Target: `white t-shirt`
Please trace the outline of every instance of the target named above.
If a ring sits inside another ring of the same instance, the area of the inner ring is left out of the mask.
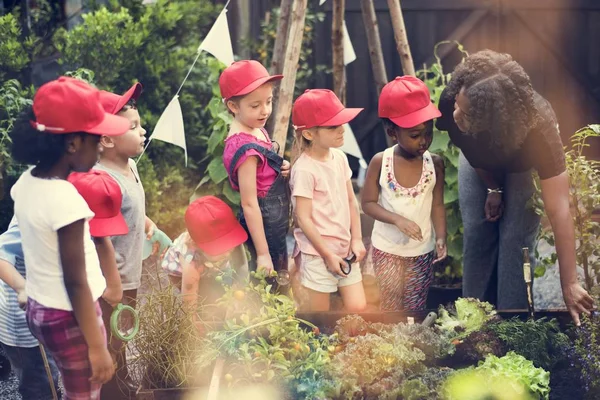
[[[15,203],[14,208],[21,232],[27,279],[26,288],[28,296],[44,306],[62,310],[73,310],[63,279],[63,271],[60,258],[57,230],[85,218],[84,239],[85,265],[81,266],[86,269],[87,280],[94,300],[99,299],[107,285],[101,271],[98,257],[95,246],[90,235],[88,222],[94,215],[83,198],[69,181],[58,179],[43,179],[32,176],[30,168],[20,177],[11,190],[11,196]]]

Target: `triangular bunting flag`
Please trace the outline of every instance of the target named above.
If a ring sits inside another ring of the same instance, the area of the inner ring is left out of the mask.
[[[150,138],[150,140],[155,139],[178,146],[184,149],[185,155],[185,164],[187,167],[187,152],[184,127],[183,118],[178,96],[176,94],[163,112],[158,121]]]
[[[231,65],[234,61],[233,49],[227,20],[226,9],[224,8],[208,33],[204,40],[200,45],[197,52],[203,50],[211,54],[227,66]]]
[[[344,65],[348,65],[357,59],[356,55],[351,41],[348,32],[345,21],[343,23],[343,39],[344,61]]]
[[[359,159],[359,164],[360,168],[358,178],[358,182],[359,187],[363,187],[367,167],[368,165],[364,159],[361,151],[355,136],[349,124],[344,124],[344,145],[340,148],[343,152]]]

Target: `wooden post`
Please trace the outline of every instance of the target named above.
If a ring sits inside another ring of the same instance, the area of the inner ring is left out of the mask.
[[[275,115],[275,125],[273,131],[273,137],[280,145],[280,155],[283,155],[285,148],[292,105],[297,71],[304,30],[305,20],[307,5],[307,0],[295,0],[290,23],[288,43],[284,60],[283,73],[284,77],[279,87],[279,94],[277,108]]]
[[[381,45],[376,14],[372,0],[361,0],[361,7],[366,33],[368,45],[375,83],[376,84],[378,93],[380,93],[383,87],[388,81]]]
[[[384,61],[376,14],[372,0],[361,0],[361,9],[366,32],[369,51],[374,78],[378,94],[380,94],[383,87],[388,83],[387,74]],[[386,133],[386,140],[388,147],[391,147],[393,143],[390,137]]]
[[[416,76],[414,65],[409,45],[404,21],[400,3],[400,0],[388,0],[388,5],[390,12],[395,39],[398,53],[399,53],[403,72],[406,75]]]
[[[276,35],[270,67],[270,74],[282,74],[284,65],[284,59],[286,52],[286,46],[288,41],[290,22],[292,11],[293,0],[282,0],[281,2]],[[268,132],[274,132],[275,124],[275,118],[269,118],[266,128]],[[273,94],[273,110],[276,110],[278,99],[278,90],[275,90]]]
[[[333,6],[332,27],[332,39],[333,69],[334,91],[343,104],[346,104],[346,82],[344,58],[344,50],[343,46],[344,38],[344,33],[343,29],[345,8],[345,0],[334,0]]]

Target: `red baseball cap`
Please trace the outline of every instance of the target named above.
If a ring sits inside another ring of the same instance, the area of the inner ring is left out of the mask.
[[[95,215],[89,222],[91,236],[96,237],[102,237],[124,235],[129,232],[128,226],[121,212],[122,194],[119,184],[107,173],[103,171],[93,169],[85,173],[71,173],[67,180],[72,183],[85,200],[92,211]]]
[[[412,76],[395,77],[396,78],[384,86],[379,97],[378,112],[379,117],[388,118],[397,125],[403,128],[411,128],[425,122],[441,116],[441,112],[437,108],[431,101],[430,94],[428,89],[424,82],[417,78]]]
[[[364,108],[347,108],[343,105],[334,92],[326,89],[309,89],[296,99],[292,111],[292,122],[295,129],[316,127],[337,126],[347,123],[354,119]]]
[[[185,214],[185,221],[190,236],[200,250],[211,256],[218,256],[242,244],[248,239],[248,235],[236,218],[232,210],[226,203],[214,196],[204,196],[193,201],[188,207]]]
[[[39,131],[45,131],[55,134],[63,134],[77,132],[85,132],[91,134],[111,136],[117,136],[123,134],[129,130],[130,122],[125,118],[106,113],[102,107],[100,100],[100,92],[85,82],[69,77],[61,77],[41,86],[35,94],[33,102],[33,112],[37,121],[30,121],[31,125]]]
[[[233,63],[222,72],[219,78],[219,85],[222,97],[226,99],[236,96],[245,95],[250,93],[265,83],[283,79],[283,75],[270,75],[266,68],[260,62],[253,60],[242,60]]]
[[[143,89],[142,84],[138,82],[136,83],[122,95],[119,95],[111,92],[100,90],[100,99],[102,106],[106,112],[111,114],[115,114],[119,113],[124,106],[126,104],[132,99],[137,100],[141,94]]]

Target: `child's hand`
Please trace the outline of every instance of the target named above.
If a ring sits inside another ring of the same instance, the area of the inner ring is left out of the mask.
[[[145,229],[146,239],[149,240],[152,238],[156,229],[156,225],[150,218],[146,217],[145,220]]]
[[[398,216],[397,221],[396,219],[395,225],[398,229],[410,238],[417,241],[423,241],[422,234],[420,227],[414,222],[402,216]]]
[[[121,302],[123,294],[122,286],[120,285],[117,286],[113,285],[108,285],[102,295],[102,298],[110,305],[114,308],[117,305]]]
[[[257,258],[257,270],[261,270],[262,269],[266,270],[267,273],[272,273],[270,272],[274,270],[274,266],[270,254],[265,254],[267,255],[258,255]]]
[[[350,248],[352,252],[356,257],[356,262],[361,262],[364,258],[365,257],[367,252],[361,237],[361,239],[355,238],[357,239],[352,239],[351,242]]]
[[[443,239],[438,239],[436,242],[436,252],[437,256],[435,260],[433,262],[435,263],[444,260],[447,256],[447,250],[446,241]]]
[[[342,273],[342,268],[346,268],[347,264],[345,260],[337,255],[332,253],[324,258],[327,268],[332,274],[342,277],[346,277],[346,274]]]
[[[28,297],[25,288],[17,293],[17,299],[19,307],[24,311],[26,311],[26,309]]]
[[[88,355],[92,370],[92,374],[90,381],[94,383],[103,384],[109,381],[114,374],[115,370],[112,358],[105,345],[100,347],[90,347],[88,351]]]
[[[290,173],[290,169],[291,165],[289,161],[285,160],[284,160],[281,167],[281,175],[285,178],[287,178],[288,177]]]

